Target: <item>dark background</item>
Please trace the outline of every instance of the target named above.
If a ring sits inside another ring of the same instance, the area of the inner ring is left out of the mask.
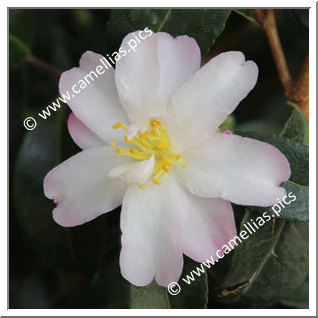
[[[9,308],[128,308],[129,283],[121,277],[119,269],[120,236],[119,221],[119,209],[99,217],[93,221],[79,227],[71,228],[63,228],[53,222],[51,214],[54,204],[44,197],[42,183],[44,175],[57,164],[80,150],[71,140],[67,132],[66,123],[69,110],[66,105],[50,118],[40,123],[34,131],[28,132],[23,126],[23,119],[28,116],[34,116],[58,97],[58,78],[25,61],[16,61],[10,47],[9,90],[9,191],[10,196],[9,211]],[[108,30],[111,10],[72,9],[68,10],[9,9],[9,32],[22,40],[31,51],[32,55],[62,71],[78,65],[79,58],[87,49],[104,55],[109,54],[118,48],[121,38],[115,38]],[[289,113],[285,105],[285,101],[264,31],[233,11],[228,20],[224,31],[210,51],[210,57],[223,50],[241,50],[247,58],[255,61],[260,69],[259,79],[256,87],[235,111],[236,129],[280,132]],[[308,49],[308,10],[275,10],[279,32],[290,70],[295,78]],[[229,305],[218,303],[215,299],[207,304],[211,308],[227,308]],[[272,307],[285,308],[280,304],[276,304]],[[150,25],[140,25],[141,30],[145,27]]]

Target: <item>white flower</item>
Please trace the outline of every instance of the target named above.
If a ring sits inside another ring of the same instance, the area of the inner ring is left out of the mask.
[[[108,70],[98,79],[70,101],[69,105],[73,112],[69,117],[68,128],[73,139],[83,150],[49,172],[44,181],[44,194],[58,204],[53,211],[54,221],[63,226],[74,226],[82,224],[122,205],[121,219],[122,245],[120,264],[122,275],[129,281],[138,286],[148,285],[154,278],[159,285],[167,286],[171,281],[178,281],[182,271],[184,254],[199,262],[203,262],[237,234],[230,201],[242,205],[268,206],[274,204],[285,195],[285,190],[279,185],[290,177],[290,167],[284,155],[274,147],[266,143],[235,135],[216,133],[217,129],[255,85],[259,70],[254,62],[246,60],[241,52],[228,52],[220,54],[200,69],[200,50],[195,40],[186,36],[172,37],[166,33],[156,33],[139,44],[135,53],[128,54],[117,62],[116,69]],[[102,56],[88,51],[80,58],[80,67],[64,72],[60,80],[60,92],[70,91],[73,84],[97,67]],[[126,43],[134,36],[130,33],[123,41],[122,46],[128,48]]]

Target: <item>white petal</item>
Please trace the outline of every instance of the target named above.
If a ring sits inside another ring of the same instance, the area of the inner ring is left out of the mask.
[[[114,68],[105,69],[104,73],[99,75],[96,70],[96,66],[103,65],[100,60],[104,56],[88,51],[81,56],[79,68],[75,67],[63,73],[60,79],[59,86],[60,94],[66,94],[67,91],[75,96],[71,100],[67,102],[70,107],[77,118],[81,121],[91,130],[99,136],[103,141],[108,142],[112,139],[118,142],[123,140],[124,135],[123,131],[114,130],[112,127],[116,122],[128,123],[128,120],[120,104],[117,91],[114,80]],[[78,85],[74,88],[78,91],[80,86],[79,81],[83,86],[86,82],[87,86],[81,90],[78,94],[74,94],[72,90],[73,85]],[[85,77],[90,84],[84,80]]]
[[[290,169],[289,164],[285,156],[276,148],[269,144],[248,138],[244,138],[240,136],[215,133],[209,140],[200,146],[188,150],[183,153],[184,160],[188,162],[188,166],[184,169],[175,168],[180,182],[193,194],[203,197],[219,197],[237,204],[246,205],[269,206],[274,204],[285,195],[285,190],[281,187],[279,187],[281,183],[287,181],[290,176]]]
[[[166,33],[153,33],[143,40],[138,44],[135,37],[142,31],[136,31],[127,35],[124,39],[120,47],[129,52],[119,60],[116,65],[116,72],[115,77],[118,90],[122,104],[131,122],[136,123],[140,120],[153,116],[165,114],[167,102],[178,87],[190,77],[194,72],[198,70],[200,63],[200,50],[195,40],[186,36],[182,36],[174,38]],[[134,50],[128,45],[137,43]]]
[[[127,53],[127,55],[122,57],[116,64],[115,79],[121,102],[131,122],[136,123],[143,118],[152,114],[165,112],[166,105],[160,90],[158,79],[159,77],[159,68],[157,60],[157,51],[156,40],[154,36],[150,36],[144,40],[136,47],[135,52],[129,47],[129,44],[133,44],[135,40],[135,33],[129,33],[123,40],[121,46]],[[141,31],[136,31],[134,32],[138,33]]]
[[[187,137],[192,145],[197,145],[208,138],[212,132],[216,130],[234,110],[243,98],[245,98],[250,91],[255,85],[258,74],[258,69],[255,63],[251,61],[245,62],[244,55],[240,52],[227,52],[219,55],[210,61],[191,77],[180,87],[172,98],[168,110],[168,116],[174,119],[181,125],[187,128]]]
[[[155,159],[153,154],[148,160],[145,160],[134,163],[125,164],[114,168],[108,173],[111,178],[117,178],[122,181],[128,184],[139,185],[145,184],[151,175],[153,171],[155,164]]]
[[[161,32],[155,34],[157,42],[157,48],[160,72],[160,84],[166,101],[169,101],[172,96],[179,87],[193,74],[200,68],[201,57],[200,48],[195,40],[185,35],[176,37],[173,37],[167,33]]]
[[[120,263],[122,275],[131,283],[138,286],[143,286],[148,285],[152,281],[154,277],[159,285],[166,286],[173,281],[178,281],[181,274],[183,265],[182,244],[182,230],[187,202],[185,192],[176,182],[173,178],[169,177],[159,186],[149,181],[144,190],[140,190],[137,186],[130,186],[125,194],[123,202],[121,217],[122,243],[122,249],[120,257]]]
[[[198,262],[205,262],[212,257],[215,261],[217,259],[216,254],[217,250],[221,249],[222,245],[230,241],[236,234],[236,229],[234,215],[230,202],[224,200],[219,198],[201,198],[188,194],[189,208],[183,232],[183,253]]]
[[[108,173],[114,166],[125,162],[129,162],[130,158],[116,156],[113,149],[108,146],[100,148],[92,148],[79,153],[60,164],[48,173],[44,180],[44,192],[47,197],[54,200],[57,205],[53,212],[53,217],[56,222],[63,226],[74,226],[82,224],[91,220],[102,214],[112,210],[119,206],[122,202],[123,196],[127,186],[121,182],[108,177]]]
[[[106,143],[104,142],[82,122],[72,113],[69,115],[68,122],[68,129],[71,136],[74,141],[79,147],[83,149],[87,149],[97,147],[101,147],[106,145]]]

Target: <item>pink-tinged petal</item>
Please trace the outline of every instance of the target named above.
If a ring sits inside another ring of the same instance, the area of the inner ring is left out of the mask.
[[[273,205],[285,195],[285,189],[279,186],[289,179],[291,173],[289,164],[285,156],[275,147],[267,143],[235,135],[227,135],[215,133],[208,141],[197,147],[185,151],[183,155],[184,160],[188,162],[186,169],[181,169],[177,168],[176,171],[179,181],[192,193],[201,197],[219,197],[237,204],[245,205],[268,206]]]
[[[182,244],[182,229],[187,206],[186,193],[176,182],[173,178],[169,177],[162,184],[158,186],[150,181],[146,185],[144,190],[140,190],[138,186],[130,186],[125,194],[121,213],[122,247],[120,258],[120,266],[123,277],[133,284],[139,286],[145,286],[152,282],[154,278],[159,285],[166,286],[173,281],[178,281],[181,274],[183,265]]]
[[[121,102],[131,122],[136,123],[151,116],[166,114],[166,106],[168,101],[177,88],[183,83],[195,72],[199,69],[200,63],[200,50],[195,40],[186,36],[182,36],[174,38],[166,33],[154,33],[148,29],[148,37],[143,40],[138,44],[136,40],[137,35],[141,33],[142,36],[146,36],[145,31],[136,31],[127,35],[122,42],[121,47],[128,53],[119,60],[116,65],[115,78]],[[130,45],[136,43],[136,46],[133,50]]]
[[[87,149],[97,147],[101,147],[106,145],[106,143],[104,142],[93,132],[82,122],[72,113],[69,115],[68,122],[68,129],[71,136],[74,142],[82,149]]]
[[[67,91],[73,97],[67,102],[76,117],[104,141],[108,142],[112,139],[117,141],[122,141],[124,136],[124,131],[115,131],[112,127],[114,123],[119,122],[128,123],[128,120],[121,106],[119,101],[114,79],[114,68],[107,69],[104,67],[105,72],[99,75],[96,69],[99,66],[103,66],[101,60],[103,56],[87,50],[82,56],[80,60],[80,67],[75,67],[63,73],[60,78],[59,87],[60,95],[67,95]],[[72,89],[74,85],[77,85],[74,87],[78,94],[74,93]],[[79,90],[82,84],[83,89]]]
[[[240,52],[225,52],[215,57],[205,65],[196,73],[187,80],[177,91],[172,98],[168,110],[168,115],[187,128],[187,138],[192,145],[197,145],[208,138],[226,119],[234,110],[237,106],[247,95],[256,84],[258,73],[258,69],[255,63],[251,61],[245,61],[244,55]]]
[[[183,232],[183,250],[184,254],[198,262],[205,262],[212,257],[215,261],[217,259],[216,252],[225,244],[235,237],[236,231],[235,221],[233,211],[230,202],[224,200],[219,198],[201,198],[188,194],[189,204],[189,208]]]
[[[108,146],[100,148],[92,148],[81,152],[73,156],[56,167],[47,174],[44,180],[44,192],[47,198],[54,200],[57,205],[53,211],[53,218],[59,224],[66,227],[79,225],[89,221],[104,213],[112,210],[119,206],[122,202],[123,196],[127,186],[120,181],[109,178],[108,173],[115,165],[126,163],[130,161],[130,158],[116,156],[113,149]]]

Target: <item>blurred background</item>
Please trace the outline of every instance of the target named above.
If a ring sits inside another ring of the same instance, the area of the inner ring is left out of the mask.
[[[58,97],[58,72],[77,66],[81,56],[87,49],[105,55],[118,49],[122,39],[128,32],[147,27],[157,31],[159,19],[164,10],[132,10],[46,9],[9,9],[10,52],[9,69],[9,193],[10,197],[9,214],[9,308],[129,308],[129,283],[122,278],[119,270],[120,230],[119,225],[120,209],[103,215],[91,222],[75,228],[62,228],[53,221],[51,213],[54,204],[43,196],[42,182],[45,174],[56,165],[80,150],[72,141],[67,131],[66,123],[69,111],[66,105],[46,120],[41,121],[33,132],[27,131],[23,126],[24,117],[34,116]],[[256,62],[260,70],[258,84],[234,113],[235,129],[279,133],[289,115],[284,96],[264,31],[253,20],[247,12],[224,10],[224,24],[221,31],[215,32],[213,40],[205,39],[203,31],[188,31],[200,27],[190,17],[197,18],[198,10],[174,10],[174,16],[178,24],[178,32],[170,31],[173,35],[189,34],[196,38],[196,32],[200,35],[203,62],[225,50],[241,50],[247,58]],[[275,10],[280,38],[292,74],[295,78],[308,51],[308,10],[283,10]],[[232,308],[231,304],[224,303],[211,292],[208,301],[208,308]],[[294,303],[277,301],[265,306],[272,308],[295,308]],[[205,10],[205,16],[214,15],[216,10]],[[173,29],[172,21],[167,31]],[[253,307],[248,302],[244,307]]]

